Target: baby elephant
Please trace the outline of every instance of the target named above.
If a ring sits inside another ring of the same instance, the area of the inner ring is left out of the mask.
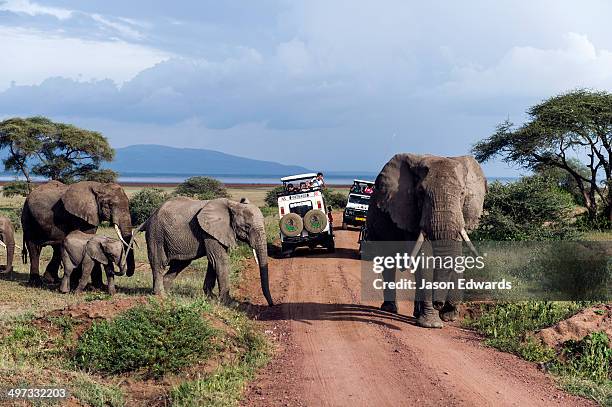
[[[89,234],[79,231],[72,231],[64,240],[62,246],[62,261],[64,269],[64,275],[60,287],[61,293],[66,293],[70,291],[70,280],[72,272],[80,267],[82,268],[82,273],[78,285],[75,290],[76,293],[81,293],[89,281],[93,269],[96,264],[103,265],[106,272],[108,293],[112,295],[116,292],[114,284],[114,275],[124,275],[127,270],[126,253],[124,249],[124,245],[121,241],[100,235]],[[120,271],[115,273],[113,264],[117,264]]]

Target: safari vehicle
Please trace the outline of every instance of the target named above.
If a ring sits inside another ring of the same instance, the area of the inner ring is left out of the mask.
[[[297,247],[308,247],[313,249],[317,246],[323,246],[330,252],[334,251],[335,247],[332,223],[331,207],[326,206],[321,188],[317,186],[310,185],[310,180],[316,177],[316,173],[307,173],[280,178],[284,189],[277,195],[280,221],[280,236],[283,256],[289,257]]]
[[[346,230],[348,225],[359,227],[365,224],[366,217],[368,210],[371,195],[373,191],[374,183],[375,182],[355,179],[349,193],[347,203],[343,215],[342,229]]]

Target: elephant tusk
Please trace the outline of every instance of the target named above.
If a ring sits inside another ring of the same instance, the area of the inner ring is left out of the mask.
[[[255,249],[252,249],[253,254],[256,262],[259,267],[259,260],[256,253]]]
[[[0,240],[0,246],[5,247],[3,248],[7,248],[7,246],[4,242]]]
[[[478,257],[480,257],[480,255],[475,247],[469,238],[469,237],[465,229],[463,228],[460,233],[463,240],[465,241],[469,248],[473,253],[475,255]]]
[[[119,227],[118,227],[115,223],[114,226],[116,233],[118,237],[123,243],[125,246],[129,247],[129,245],[123,238],[120,231]]]
[[[421,230],[410,255],[410,258],[415,258],[418,254],[420,250],[425,239],[425,236],[423,231]]]

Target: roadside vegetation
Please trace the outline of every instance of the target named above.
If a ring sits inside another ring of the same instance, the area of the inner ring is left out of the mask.
[[[574,264],[581,275],[564,275],[570,257],[580,257],[584,253],[564,253],[563,248],[582,247],[585,253],[598,244],[574,245],[578,241],[611,241],[612,195],[608,189],[612,182],[612,168],[608,158],[612,156],[612,93],[584,90],[577,90],[550,98],[528,109],[529,121],[518,127],[508,121],[501,123],[494,134],[474,146],[473,152],[481,162],[497,156],[509,163],[531,170],[534,174],[511,183],[492,183],[485,198],[485,213],[479,227],[473,234],[474,240],[515,241],[557,241],[558,255],[538,270],[540,277],[567,286],[579,286],[588,280],[610,282],[606,256],[587,256],[581,268]],[[471,316],[464,321],[465,326],[477,331],[485,337],[486,344],[535,362],[555,376],[562,387],[568,391],[594,400],[603,405],[612,405],[612,352],[606,332],[595,330],[580,339],[568,340],[554,347],[547,346],[537,335],[539,331],[565,320],[580,312],[605,313],[587,295],[579,295],[575,302],[531,301],[472,304]],[[598,248],[605,250],[607,244],[601,243]],[[589,260],[596,262],[593,268]]]
[[[0,317],[0,375],[3,386],[55,385],[68,388],[72,400],[84,405],[101,406],[124,406],[138,404],[150,404],[232,406],[238,403],[247,382],[271,356],[267,339],[244,313],[204,299],[202,293],[203,277],[207,268],[207,259],[197,259],[180,275],[168,297],[162,300],[151,297],[152,280],[146,252],[146,243],[142,234],[137,237],[140,247],[135,248],[136,271],[133,277],[116,277],[118,293],[112,297],[101,291],[89,291],[81,295],[62,295],[52,288],[33,288],[27,285],[28,266],[16,261],[14,274],[0,277],[0,289],[3,293]],[[172,189],[125,188],[130,197],[133,220],[143,220],[165,200],[174,195]],[[248,246],[240,245],[230,252],[232,287],[240,284],[246,260],[251,261],[252,253]],[[8,197],[0,197],[0,213],[16,215],[15,226],[20,226],[18,214],[25,198],[18,193]],[[42,253],[41,268],[50,260],[51,250],[47,246]],[[263,204],[264,190],[254,195],[247,191],[251,199]],[[100,227],[99,233],[114,237],[113,228]],[[229,192],[235,200],[243,194],[243,190]],[[268,217],[267,225],[275,226],[275,217]],[[21,230],[17,230],[16,241],[22,242]],[[0,263],[5,261],[5,252],[0,249]]]

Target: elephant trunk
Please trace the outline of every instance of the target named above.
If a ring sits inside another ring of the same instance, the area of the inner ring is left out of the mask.
[[[263,229],[251,234],[250,240],[250,244],[254,251],[259,268],[262,292],[269,306],[273,306],[274,305],[269,286],[268,266],[267,245],[266,236]]]

